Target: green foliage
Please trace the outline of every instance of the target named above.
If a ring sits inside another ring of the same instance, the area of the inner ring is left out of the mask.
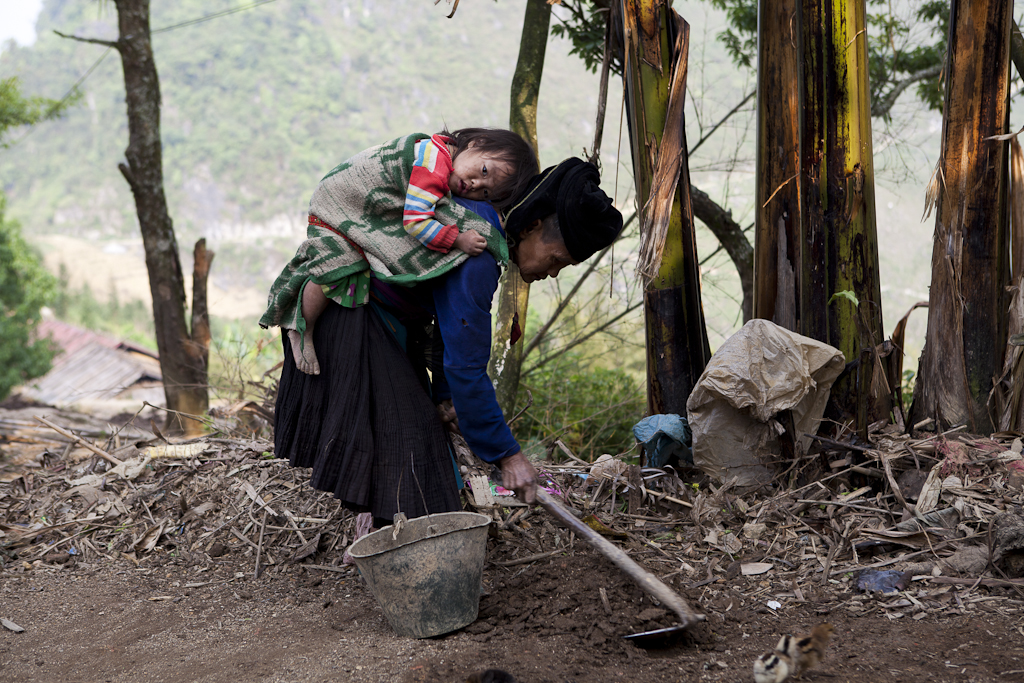
[[[941,65],[945,57],[948,29],[949,3],[942,0],[918,0],[911,19],[894,12],[890,0],[868,0],[870,5],[879,7],[879,13],[867,13],[868,56],[871,99],[873,103],[884,101],[903,81],[920,72]],[[756,67],[757,51],[757,12],[758,0],[707,0],[715,7],[725,11],[730,26],[718,36],[736,65],[752,69]],[[918,97],[932,109],[941,110],[943,93],[939,75],[916,81]]]
[[[569,39],[573,45],[569,53],[579,56],[584,62],[588,70],[595,72],[602,63],[605,46],[605,39],[608,3],[583,0],[564,0],[560,5],[569,12],[569,17],[554,24],[550,30],[553,35]],[[621,75],[622,65],[618,55],[613,55],[609,69],[616,74]]]
[[[208,379],[213,397],[230,401],[253,400],[262,403],[275,391],[278,364],[284,359],[280,335],[260,329],[254,320],[226,320],[215,318],[211,321],[212,338]]]
[[[709,0],[714,7],[724,11],[731,26],[717,36],[723,44],[736,65],[753,69],[756,65],[757,51],[757,27],[758,23],[757,10],[757,0]]]
[[[913,77],[919,99],[933,109],[941,111],[943,94],[939,75],[920,77],[921,72],[939,67],[945,59],[950,4],[942,0],[914,0],[912,18],[893,11],[891,0],[868,0],[869,4],[879,7],[880,12],[867,14],[868,27],[869,75],[872,102],[882,102],[899,89],[903,81]],[[605,2],[598,0],[565,0],[562,5],[568,12],[567,18],[552,26],[552,33],[570,39],[573,45],[571,52],[578,55],[592,72],[600,65],[603,57],[606,14]],[[735,64],[746,69],[756,69],[758,49],[758,0],[705,0],[725,13],[729,26],[718,34],[718,38]],[[621,64],[616,55],[611,70],[621,75]]]
[[[830,305],[838,299],[845,299],[851,302],[855,307],[859,305],[859,300],[853,291],[849,290],[842,290],[834,293],[827,302],[827,305]]]
[[[890,13],[891,5],[887,0],[869,0],[871,5],[880,7],[880,13],[868,13],[869,35],[869,75],[873,102],[889,96],[902,80],[913,74],[942,65],[945,58],[949,27],[950,4],[943,0],[926,0],[917,6],[914,23]],[[919,99],[932,110],[941,111],[943,106],[943,90],[941,76],[935,75],[917,82],[916,91]]]
[[[903,371],[901,382],[901,396],[902,404],[905,410],[909,410],[913,401],[915,382],[916,384],[916,375],[915,370],[907,369]]]
[[[16,76],[0,79],[0,147],[7,147],[6,134],[10,129],[19,126],[32,125],[42,121],[55,119],[61,116],[66,110],[80,99],[80,95],[76,92],[71,96],[59,101],[41,97],[22,97],[19,80]]]
[[[592,461],[603,453],[621,453],[630,450],[635,443],[631,428],[645,413],[645,397],[642,388],[634,378],[620,369],[604,369],[585,364],[579,354],[568,352],[528,376],[520,386],[517,406],[527,405],[526,390],[531,391],[534,401],[533,405],[514,426],[517,439],[526,444],[549,446],[558,438],[580,457]]]
[[[5,219],[5,198],[0,194],[0,399],[6,397],[14,387],[49,371],[54,353],[48,340],[33,340],[33,333],[40,320],[40,309],[51,300],[54,292],[54,280],[42,267],[40,258],[23,239],[19,224]]]

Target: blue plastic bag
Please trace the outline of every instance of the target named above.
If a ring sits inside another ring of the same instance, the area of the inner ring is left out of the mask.
[[[633,427],[634,436],[643,447],[647,461],[647,467],[664,467],[675,455],[681,464],[687,467],[693,467],[692,445],[691,432],[686,419],[677,414],[658,414],[643,419]]]

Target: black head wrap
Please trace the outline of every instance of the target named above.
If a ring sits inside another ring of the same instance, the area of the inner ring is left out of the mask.
[[[623,221],[621,213],[612,205],[612,201],[599,186],[600,176],[595,165],[577,158],[569,158],[537,175],[530,181],[524,198],[516,203],[508,215],[506,223],[506,232],[517,240],[522,231],[538,219],[543,219],[552,214],[557,214],[560,230],[568,252],[576,262],[582,262],[598,251],[610,245],[622,229]]]

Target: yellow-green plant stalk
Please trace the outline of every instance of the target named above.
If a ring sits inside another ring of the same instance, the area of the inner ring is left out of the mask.
[[[802,0],[799,10],[801,64],[800,101],[800,263],[797,323],[799,332],[837,347],[851,362],[881,343],[883,335],[875,210],[865,16],[865,0]],[[872,386],[871,375],[870,366],[879,362],[869,351],[867,372],[860,381],[853,372],[833,386],[833,404],[844,417],[860,414],[860,422],[888,417],[890,407],[889,392],[884,386]],[[851,292],[854,297],[833,297],[837,292]]]
[[[525,325],[530,287],[521,277],[517,266],[511,261],[501,281],[488,373],[494,384],[498,403],[507,419],[513,416],[522,365],[524,342],[511,343],[513,327]],[[511,87],[510,129],[519,134],[532,145],[539,158],[537,136],[537,107],[551,14],[551,8],[545,0],[527,0],[519,56]]]
[[[689,26],[662,0],[623,0],[625,59],[624,77],[638,206],[641,213],[641,265],[637,268],[645,284],[645,308],[649,413],[685,413],[686,400],[710,357],[701,299],[683,120],[683,103]]]

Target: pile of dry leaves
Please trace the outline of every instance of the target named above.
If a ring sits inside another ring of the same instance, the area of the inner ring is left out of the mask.
[[[643,468],[609,456],[593,464],[579,460],[561,445],[564,463],[542,462],[544,485],[592,527],[622,544],[630,555],[679,588],[695,589],[743,574],[766,579],[748,596],[773,607],[781,600],[803,602],[822,589],[850,593],[846,608],[853,614],[879,609],[891,618],[923,615],[963,604],[964,588],[1000,587],[1000,595],[970,594],[968,600],[1003,601],[1007,610],[1017,613],[1024,593],[1023,459],[1020,439],[971,437],[953,431],[917,439],[880,431],[868,446],[820,439],[821,451],[790,465],[768,493],[738,491],[734,485],[697,480],[692,473]],[[46,425],[2,424],[7,441],[36,439],[42,454],[26,467],[0,469],[0,570],[8,572],[58,571],[69,563],[107,561],[146,567],[169,563],[203,566],[230,552],[246,575],[297,563],[312,570],[345,571],[340,559],[353,534],[353,517],[330,496],[308,487],[308,473],[273,457],[272,444],[264,438],[213,436],[172,444],[130,427],[94,441],[52,415]],[[540,512],[512,503],[467,464],[467,503],[494,517],[493,535],[502,541],[490,560],[509,567],[572,551],[576,539]],[[876,590],[894,595],[887,601],[866,601],[857,593]]]

